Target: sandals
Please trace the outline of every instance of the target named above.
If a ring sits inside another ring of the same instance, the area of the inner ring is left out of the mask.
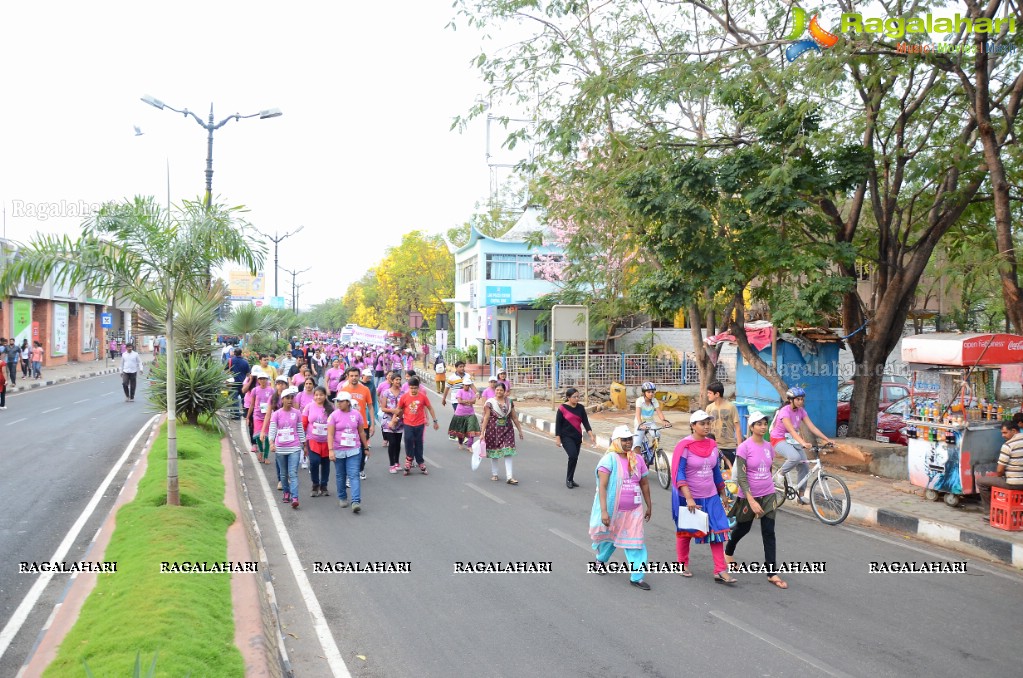
[[[781,589],[788,589],[788,584],[776,575],[773,576],[768,578],[768,581],[777,587]]]
[[[733,577],[727,576],[729,577],[721,576],[725,573],[719,573],[714,576],[715,582],[726,585],[733,585],[739,582]]]
[[[520,482],[513,478],[511,478],[506,481],[508,485],[518,485],[519,483]]]
[[[683,563],[683,569],[677,573],[684,578],[691,578],[693,575],[691,571]]]
[[[492,475],[490,479],[492,481],[499,481],[499,476],[497,475]]]

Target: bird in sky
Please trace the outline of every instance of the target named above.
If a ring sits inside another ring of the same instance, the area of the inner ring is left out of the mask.
[[[140,136],[144,134],[144,133],[140,128],[139,126],[135,125],[134,124],[135,136]]]

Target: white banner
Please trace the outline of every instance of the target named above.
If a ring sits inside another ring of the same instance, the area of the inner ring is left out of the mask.
[[[69,308],[67,303],[53,303],[53,317],[54,321],[53,334],[53,343],[51,355],[55,357],[63,356],[67,354],[68,346],[68,330]]]
[[[387,330],[380,330],[365,328],[358,326],[354,326],[351,331],[352,333],[349,341],[354,342],[376,345],[386,345]]]

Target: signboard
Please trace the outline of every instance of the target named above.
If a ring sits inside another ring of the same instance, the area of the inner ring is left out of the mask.
[[[435,328],[438,330],[448,330],[448,313],[437,313],[435,320]]]
[[[436,337],[435,342],[437,346],[437,350],[442,351],[447,347],[448,339],[448,330],[438,330],[436,333]]]
[[[956,367],[989,366],[1016,364],[1023,362],[1023,336],[1004,334],[932,334],[907,337],[902,341],[902,360],[909,363],[952,366]]]
[[[112,313],[101,313],[100,317],[101,319],[101,327],[105,329],[111,329],[113,326],[113,320]]]
[[[66,356],[68,348],[68,331],[69,307],[67,303],[53,303],[53,342],[51,354],[54,357]]]
[[[422,313],[418,312],[409,312],[409,327],[413,329],[418,329],[422,327],[424,318]]]
[[[351,330],[351,334],[350,341],[375,345],[385,345],[386,341],[387,331],[374,329],[365,328],[358,326],[354,326]]]
[[[81,351],[90,353],[96,351],[98,341],[96,335],[96,318],[95,307],[91,305],[85,305],[82,309],[82,320]]]
[[[562,341],[586,341],[589,337],[589,330],[588,307],[583,305],[553,305],[551,312],[551,322],[552,330],[551,339],[552,343]]]
[[[489,340],[493,340],[497,338],[496,330],[497,324],[496,316],[497,316],[497,306],[487,306],[485,310],[484,339]]]
[[[486,286],[485,306],[489,306],[506,305],[512,303],[512,288],[509,286]]]
[[[285,308],[285,297],[281,296],[276,296],[270,298],[270,308],[281,309]]]
[[[263,299],[257,299],[253,301],[254,306],[258,308],[262,307],[265,303]]]
[[[31,325],[32,337],[32,342],[41,341],[40,328],[39,322],[33,321]]]
[[[235,270],[228,273],[229,278],[228,283],[230,299],[238,301],[250,301],[256,299],[262,299],[265,295],[265,279],[262,273],[253,276],[248,270]]]
[[[12,335],[19,347],[24,339],[30,339],[32,319],[32,301],[21,299],[14,299],[11,304],[13,320],[12,329]]]

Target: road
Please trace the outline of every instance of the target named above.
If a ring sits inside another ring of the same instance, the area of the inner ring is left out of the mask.
[[[649,593],[629,586],[626,573],[599,577],[585,572],[592,555],[586,533],[598,454],[583,454],[576,479],[583,487],[572,491],[564,488],[564,454],[547,438],[527,433],[516,462],[517,487],[489,481],[488,461],[473,474],[467,453],[458,451],[442,432],[427,432],[426,455],[431,475],[390,475],[378,433],[363,494],[363,514],[339,509],[332,480],[330,498],[310,498],[308,473],[301,477],[301,509],[268,504],[257,491],[254,503],[273,571],[290,658],[299,676],[331,675],[314,632],[299,580],[289,572],[284,545],[276,534],[270,517],[277,511],[347,668],[355,676],[529,676],[671,676],[721,672],[776,676],[1017,675],[1015,612],[1023,603],[1020,574],[919,542],[848,526],[830,527],[796,513],[784,512],[778,522],[778,561],[821,561],[826,573],[786,575],[791,588],[777,591],[762,575],[745,574],[734,588],[713,583],[709,547],[693,545],[693,579],[666,573],[648,575]],[[668,492],[653,486],[654,517],[646,532],[651,562],[672,562],[675,553]],[[869,574],[870,561],[936,561],[967,561],[966,574]],[[551,574],[454,574],[455,561],[539,561],[552,563]],[[409,561],[411,574],[314,574],[316,561]],[[738,548],[739,560],[757,561],[763,554],[757,529]],[[273,466],[259,466],[269,486],[277,486]],[[256,468],[249,457],[245,473]]]
[[[19,574],[19,562],[49,561],[137,432],[154,413],[148,408],[142,383],[134,403],[125,403],[117,373],[7,396],[7,410],[0,412],[0,515],[5,516],[0,526],[0,614],[5,634],[14,631],[10,620],[41,574]],[[67,586],[70,574],[54,575],[0,659],[0,676],[14,676],[25,660],[53,608]],[[139,453],[137,448],[112,480],[63,561],[75,561],[87,558],[86,549],[113,503]]]

